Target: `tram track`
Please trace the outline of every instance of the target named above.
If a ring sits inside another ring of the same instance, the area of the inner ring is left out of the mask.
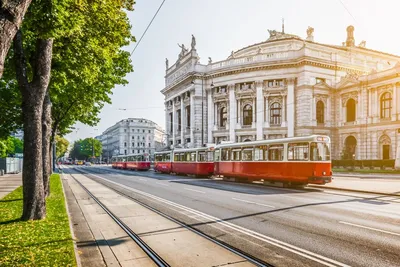
[[[154,251],[137,235],[117,216],[113,213],[94,195],[72,174],[69,174],[75,181],[79,186],[83,188],[88,195],[109,215],[128,236],[143,250],[157,266],[162,267],[169,267],[170,265],[165,261]]]
[[[267,267],[272,265],[257,258],[230,245],[216,239],[164,213],[116,189],[112,187],[100,180],[91,178],[90,174],[76,168],[73,169],[84,175],[88,178],[101,184],[109,189],[126,198],[177,224],[182,227],[200,236],[225,249],[239,256],[252,263],[256,266],[265,266]],[[158,266],[171,266],[165,261],[154,251],[138,236],[120,219],[114,214],[96,197],[80,182],[76,178],[73,174],[68,173],[95,201],[133,240],[154,262]]]

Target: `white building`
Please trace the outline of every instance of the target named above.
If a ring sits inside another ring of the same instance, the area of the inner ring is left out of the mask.
[[[400,110],[399,71],[397,67],[400,57],[366,48],[364,40],[356,47],[353,33],[355,28],[350,25],[347,29],[347,39],[340,45],[332,45],[322,44],[314,41],[313,28],[308,27],[306,39],[282,32],[269,31],[269,38],[265,41],[232,52],[228,58],[214,63],[210,57],[207,65],[201,64],[195,47],[196,41],[193,36],[190,51],[182,45],[178,59],[171,67],[166,60],[165,88],[161,91],[165,97],[166,130],[169,146],[197,147],[209,143],[219,143],[223,141],[232,141],[236,142],[316,134],[325,134],[331,136],[333,158],[354,157],[358,159],[379,159],[394,158],[400,139],[397,129],[400,128],[399,116]]]
[[[161,127],[152,121],[141,118],[129,118],[120,121],[106,130],[100,137],[103,148],[103,158],[108,158],[114,155],[121,155],[146,153],[152,156],[156,150],[157,151],[163,148],[163,139],[165,134]]]

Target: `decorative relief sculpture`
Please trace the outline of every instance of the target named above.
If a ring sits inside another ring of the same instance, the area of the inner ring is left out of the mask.
[[[352,98],[353,99],[357,102],[358,102],[358,95],[357,91],[354,91],[344,94],[341,96],[342,100],[342,106],[345,107],[348,100]]]

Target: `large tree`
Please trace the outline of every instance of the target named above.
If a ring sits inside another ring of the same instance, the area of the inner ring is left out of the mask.
[[[24,87],[21,70],[25,70],[29,85],[33,81],[37,51],[36,46],[37,40],[53,40],[53,57],[51,67],[51,80],[47,90],[43,94],[35,94],[37,108],[41,110],[41,129],[35,132],[42,137],[41,143],[33,142],[42,146],[42,151],[36,153],[36,164],[40,158],[44,163],[40,172],[38,167],[31,173],[31,177],[35,182],[35,186],[40,186],[35,179],[42,175],[45,184],[43,188],[47,186],[50,167],[50,143],[48,137],[51,129],[51,141],[57,133],[61,135],[67,133],[69,128],[77,121],[92,125],[98,122],[98,115],[103,105],[110,102],[109,95],[116,84],[126,84],[124,76],[132,70],[128,52],[121,49],[134,39],[130,33],[130,26],[125,9],[132,10],[134,2],[130,0],[94,0],[89,2],[70,0],[52,2],[44,0],[33,3],[24,21],[22,30],[25,40],[20,50],[25,52],[26,58],[25,65],[19,63],[19,88]],[[16,89],[15,70],[10,69],[8,75],[4,74],[4,79],[0,85],[0,102],[8,103],[9,108],[14,107],[12,114],[7,117],[3,117],[0,111],[0,129],[4,125],[8,126],[2,133],[1,129],[0,136],[14,129],[23,122],[24,128],[36,122],[27,122],[24,107],[27,98]],[[8,60],[9,65],[18,64],[17,44],[14,53],[16,57],[10,56]],[[18,105],[14,105],[20,101],[24,116],[18,115]],[[9,104],[11,96],[14,102]],[[8,97],[2,101],[3,95]]]
[[[32,0],[12,0],[4,1],[2,0],[0,7],[0,79],[3,75],[4,65],[5,59],[10,48],[14,37],[20,27],[25,14]]]

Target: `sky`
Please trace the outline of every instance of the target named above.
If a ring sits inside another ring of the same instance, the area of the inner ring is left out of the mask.
[[[150,119],[165,129],[164,97],[160,92],[165,86],[165,58],[169,59],[170,66],[177,60],[180,49],[177,44],[184,43],[186,47],[190,47],[191,35],[196,37],[196,48],[202,64],[207,64],[209,56],[215,62],[227,58],[232,51],[267,40],[269,36],[268,29],[281,31],[283,17],[284,18],[285,32],[305,38],[307,26],[314,27],[314,42],[339,45],[346,40],[346,27],[352,24],[355,28],[354,35],[357,45],[365,39],[367,48],[400,55],[398,11],[400,7],[400,1],[394,0],[247,0],[166,0],[154,21],[131,57],[134,72],[127,74],[128,86],[115,86],[111,105],[106,105],[100,114],[101,121],[96,127],[90,127],[78,123],[73,132],[66,136],[69,141],[100,135],[106,129],[122,119],[134,117]],[[136,0],[135,10],[129,13],[133,35],[139,40],[163,0]],[[131,52],[137,43],[133,43],[126,50]]]

